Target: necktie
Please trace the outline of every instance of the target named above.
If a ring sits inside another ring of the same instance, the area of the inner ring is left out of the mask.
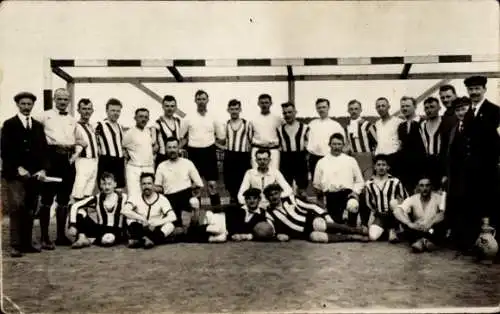
[[[26,117],[26,128],[29,132],[31,128],[30,124],[30,120],[29,117]]]
[[[407,121],[407,134],[409,134],[411,129],[411,121]]]
[[[462,133],[463,129],[463,121],[459,121],[459,132]]]

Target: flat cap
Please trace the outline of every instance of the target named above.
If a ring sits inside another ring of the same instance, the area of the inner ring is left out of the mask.
[[[464,81],[464,83],[466,87],[475,86],[485,86],[487,83],[487,78],[484,76],[469,76],[471,77],[467,77]]]
[[[466,97],[459,97],[455,99],[454,99],[451,104],[451,108],[455,109],[460,107],[467,106],[471,106],[472,104],[470,98]]]
[[[271,192],[275,191],[279,191],[281,192],[283,190],[279,184],[274,183],[265,187],[263,193],[264,191],[264,195],[269,196]]]
[[[21,99],[26,98],[28,98],[35,102],[37,98],[36,97],[35,95],[29,92],[20,92],[14,96],[14,100],[17,104]]]
[[[245,191],[244,191],[243,195],[245,198],[248,197],[260,197],[261,193],[261,190],[257,188],[250,188]]]

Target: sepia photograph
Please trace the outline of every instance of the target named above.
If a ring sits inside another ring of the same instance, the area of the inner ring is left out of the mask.
[[[1,313],[500,313],[500,2],[492,0],[255,1],[65,0],[32,1],[0,0],[0,297]]]

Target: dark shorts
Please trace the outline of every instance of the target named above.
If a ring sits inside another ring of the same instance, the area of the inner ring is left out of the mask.
[[[396,228],[397,224],[397,222],[395,218],[392,213],[375,213],[374,216],[373,224],[377,225],[385,230],[387,229]]]
[[[113,174],[117,183],[117,188],[125,188],[125,163],[124,158],[108,156],[100,156],[98,164],[98,181],[100,181],[100,177],[104,172],[108,172]]]
[[[321,156],[309,153],[308,156],[308,161],[309,171],[311,174],[313,180],[314,178],[314,174],[316,166],[318,162],[324,156]]]
[[[190,198],[193,196],[191,188],[190,188],[171,194],[167,194],[165,195],[170,203],[176,215],[177,219],[175,225],[180,227],[181,223],[182,211],[190,211],[191,209],[190,202]]]
[[[325,193],[326,195],[326,206],[328,212],[335,222],[341,223],[343,221],[342,217],[348,201],[350,199],[349,195],[353,192],[349,189],[345,189],[337,192],[329,192]]]
[[[88,215],[84,217],[83,215],[79,214],[77,217],[76,229],[77,228],[79,233],[84,233],[87,237],[96,239],[94,243],[96,245],[101,245],[101,240],[102,236],[108,233],[115,235],[115,244],[122,242],[124,238],[124,229],[120,228],[110,227],[101,225],[97,223],[91,218]]]
[[[306,152],[281,152],[280,157],[280,171],[291,186],[293,186],[293,180],[299,189],[306,189],[308,186],[308,173],[307,156]]]
[[[41,197],[42,195],[41,203],[46,206],[52,206],[53,201],[55,195],[57,203],[61,206],[65,206],[68,204],[72,190],[76,174],[76,171],[74,165],[69,163],[70,156],[72,153],[72,149],[68,149],[60,150],[57,146],[50,145],[48,151],[48,157],[50,164],[47,174],[49,176],[58,177],[64,180],[60,183],[46,183],[42,185],[42,190]]]
[[[208,181],[217,181],[219,177],[219,171],[217,161],[216,145],[212,145],[204,148],[200,148],[188,147],[187,149],[188,157],[193,163],[197,169],[201,177]]]

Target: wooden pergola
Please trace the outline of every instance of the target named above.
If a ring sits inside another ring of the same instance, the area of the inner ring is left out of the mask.
[[[145,83],[226,83],[249,82],[287,82],[288,90],[288,99],[293,102],[295,98],[295,81],[337,81],[370,80],[441,80],[427,89],[417,99],[418,103],[433,93],[443,84],[453,79],[464,78],[471,75],[484,75],[490,78],[500,78],[500,54],[494,55],[444,55],[410,56],[328,58],[258,59],[46,59],[44,73],[44,110],[52,108],[52,74],[56,75],[65,81],[70,94],[73,99],[75,84],[81,83],[112,84],[129,84],[140,90],[155,100],[161,103],[162,97],[146,86]],[[109,77],[89,76],[72,76],[64,68],[90,67],[111,68],[165,68],[165,76],[113,76]],[[381,65],[401,65],[400,73],[333,74],[300,74],[294,73],[294,67],[325,67],[348,66],[352,67],[361,66],[378,66]],[[226,75],[204,76],[184,76],[182,73],[185,68],[210,68],[245,68],[280,67],[286,70],[286,75]],[[476,64],[485,63],[499,63],[496,71],[478,72],[448,71],[412,73],[412,66],[418,64]],[[178,111],[179,116],[184,116],[184,112]],[[69,111],[74,114],[74,107]],[[71,104],[74,106],[74,98]]]

